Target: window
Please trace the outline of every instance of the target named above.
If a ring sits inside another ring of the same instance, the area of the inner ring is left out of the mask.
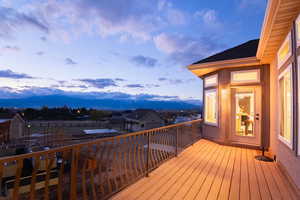
[[[217,90],[215,89],[211,89],[213,90],[206,90],[205,93],[205,105],[204,109],[205,115],[205,123],[213,125],[217,125],[218,121],[217,119],[218,115],[218,103],[217,99],[218,95],[217,94]]]
[[[300,44],[300,15],[299,15],[296,21],[296,37],[297,45],[299,48]]]
[[[216,74],[205,78],[204,81],[204,85],[206,89],[206,87],[217,86],[218,82],[218,75]]]
[[[291,148],[292,148],[293,136],[293,104],[292,100],[293,96],[292,89],[292,69],[291,64],[285,71],[280,74],[279,79],[279,102],[280,100],[279,106],[280,126],[279,139],[286,144]]]
[[[260,82],[260,70],[258,69],[254,69],[256,70],[249,70],[239,71],[231,72],[231,83],[249,83]]]
[[[277,54],[278,64],[278,68],[280,68],[287,60],[291,55],[292,54],[291,49],[291,34],[290,32],[281,46]]]

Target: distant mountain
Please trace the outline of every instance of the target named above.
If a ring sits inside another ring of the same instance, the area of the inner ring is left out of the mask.
[[[79,107],[94,108],[100,109],[119,110],[145,108],[161,110],[170,110],[174,109],[178,110],[195,109],[200,109],[201,105],[200,100],[197,105],[195,101],[187,102],[183,101],[171,100],[159,101],[161,100],[143,100],[121,99],[89,99],[77,97],[73,97],[61,95],[51,95],[49,96],[34,96],[26,98],[2,99],[0,99],[0,107],[8,107],[27,108],[29,107],[34,108],[38,108],[43,106],[52,107],[57,107],[66,106],[75,108]]]

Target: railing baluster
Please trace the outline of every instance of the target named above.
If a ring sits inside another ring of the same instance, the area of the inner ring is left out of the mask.
[[[77,198],[77,176],[78,170],[77,172],[78,165],[77,167],[78,163],[79,152],[80,148],[76,146],[73,150],[72,152],[72,156],[71,173],[71,189],[70,200],[78,199]]]
[[[113,139],[113,143],[112,147],[113,153],[112,168],[112,172],[113,180],[115,188],[115,189],[119,188],[119,185],[117,179],[118,174],[117,173],[117,161],[116,157],[117,155],[116,148],[117,150],[116,145],[116,139]]]
[[[107,159],[105,163],[106,165],[106,176],[108,177],[106,177],[108,189],[108,193],[111,193],[112,191],[112,185],[110,179],[110,173],[109,171],[111,166],[110,153],[112,149],[112,145],[111,140],[108,144]]]
[[[150,134],[151,135],[150,140],[150,162],[151,160],[150,170],[152,170],[155,166],[155,164],[153,152],[154,151],[152,147],[151,148],[151,144],[153,146],[152,138],[153,138],[155,130],[153,131],[151,131]]]
[[[103,147],[101,149],[101,143],[99,144],[100,146],[100,152],[101,150],[100,157],[98,163],[98,177],[99,187],[100,187],[99,189],[102,195],[104,195],[105,191],[104,190],[103,182],[104,183],[102,179],[103,179],[103,174],[102,170],[104,159],[104,158],[106,147],[105,143],[103,143]]]
[[[152,142],[154,148],[152,148],[153,158],[154,163],[154,167],[155,167],[157,166],[159,162],[158,158],[157,143],[157,135],[158,135],[157,131],[153,131]]]
[[[147,169],[145,157],[145,145],[147,140],[147,136],[146,134],[142,134],[141,137],[141,155],[142,165],[142,169],[143,175],[146,174]]]
[[[136,152],[137,154],[136,149],[136,136],[132,136],[133,140],[133,166],[135,174],[134,180],[135,178],[136,180],[136,176],[137,178],[139,174],[137,168],[137,159]]]
[[[162,147],[164,147],[163,140],[163,136],[162,138],[163,134],[162,136],[161,132],[160,132],[156,135],[157,139],[157,144],[161,146]],[[163,149],[159,149],[159,162],[162,162],[164,159]]]
[[[124,148],[122,151],[123,153],[124,167],[125,177],[126,181],[124,182],[128,183],[130,182],[129,178],[127,165],[128,161],[128,148],[129,144],[128,142],[128,138],[123,138]]]
[[[17,161],[17,169],[15,179],[14,185],[13,196],[13,200],[15,200],[19,199],[19,192],[20,180],[22,172],[23,166],[23,160],[25,159],[21,159]]]
[[[64,170],[65,160],[67,156],[67,152],[65,151],[63,151],[61,161],[61,165],[59,171],[58,180],[59,178],[58,183],[58,188],[57,186],[58,191],[57,196],[58,200],[62,200],[63,197],[62,196],[63,190],[62,190],[64,186],[63,187],[64,183]]]
[[[30,199],[33,200],[35,199],[35,192],[36,178],[38,170],[40,166],[40,155],[38,155],[34,157],[34,168],[32,174],[31,180],[30,193]]]
[[[45,185],[45,194],[44,199],[48,200],[49,198],[49,184],[51,169],[53,165],[54,161],[54,154],[47,154],[46,159],[46,170]],[[50,157],[50,163],[49,160],[49,155]]]
[[[124,171],[123,166],[122,151],[124,147],[123,147],[124,145],[122,141],[121,143],[121,139],[118,139],[119,143],[118,148],[117,147],[118,151],[117,157],[118,165],[117,163],[118,167],[120,180],[120,184],[121,188],[123,186],[125,182],[124,180],[123,171]]]
[[[131,136],[130,136],[126,139],[128,139],[128,155],[127,153],[128,157],[128,166],[127,170],[128,168],[129,182],[133,181],[132,180],[132,175],[133,177],[132,171],[132,167],[131,154],[132,144],[131,140]]]
[[[141,142],[141,135],[137,135],[136,137],[137,143],[137,160],[138,166],[139,176],[143,174],[143,172],[141,160],[141,156],[140,153],[141,155],[141,150],[140,146]]]
[[[178,155],[178,141],[179,143],[178,138],[179,140],[178,135],[179,130],[177,126],[176,131],[176,158]]]
[[[147,169],[146,176],[149,177],[150,165],[150,141],[151,135],[150,137],[150,132],[148,132],[147,135],[147,162],[146,169],[147,167],[146,171]]]
[[[3,163],[4,162],[0,162],[0,188],[2,189],[3,186],[2,185],[3,171],[4,171],[3,168],[4,170]]]
[[[82,172],[82,185],[83,199],[86,200],[88,199],[86,184],[86,171],[88,163],[88,160],[86,159],[84,159],[84,162],[81,170]]]

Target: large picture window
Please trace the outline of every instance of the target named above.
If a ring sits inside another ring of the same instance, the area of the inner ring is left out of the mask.
[[[278,64],[278,68],[280,68],[290,57],[292,53],[291,37],[291,33],[289,33],[286,38],[285,40],[281,46],[277,54]]]
[[[218,99],[217,90],[218,89],[214,89],[210,90],[206,90],[205,93],[205,105],[204,110],[205,114],[204,117],[205,123],[213,125],[217,125],[218,123],[218,102],[217,97]]]
[[[286,144],[292,149],[293,139],[293,95],[292,90],[293,92],[292,85],[292,69],[291,64],[287,69],[280,74],[279,79],[279,96],[280,104],[279,102],[280,109],[279,107],[280,115],[280,128],[279,139]]]

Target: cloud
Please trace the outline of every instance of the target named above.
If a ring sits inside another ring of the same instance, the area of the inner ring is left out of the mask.
[[[121,81],[122,82],[127,80],[120,78],[119,78],[114,79],[117,81]]]
[[[173,62],[185,65],[190,64],[207,56],[212,54],[219,50],[224,46],[217,43],[211,38],[204,37],[194,38],[178,34],[162,33],[154,37],[154,41],[156,48],[165,53],[169,55],[169,59]]]
[[[157,80],[162,81],[166,81],[167,79],[168,78],[164,78],[162,77]]]
[[[153,5],[153,1],[128,0],[124,1],[114,0],[104,0],[100,1],[90,0],[71,0],[59,1],[53,0],[51,1],[38,1],[31,4],[30,11],[33,13],[37,13],[50,24],[52,35],[62,38],[65,40],[71,40],[83,33],[93,34],[97,34],[103,37],[115,35],[119,36],[121,38],[131,38],[145,40],[149,40],[152,38],[151,34],[161,26],[161,19],[155,14],[159,13]],[[68,30],[65,29],[66,25],[68,26]]]
[[[57,81],[57,83],[52,85],[51,84],[51,88],[57,88],[55,89],[62,88],[68,88],[72,89],[73,88],[88,89],[88,86],[84,85],[85,84],[80,84],[72,82],[64,81]]]
[[[45,53],[42,51],[38,51],[36,54],[40,56],[44,55]]]
[[[2,47],[0,51],[0,53],[3,52],[19,52],[21,50],[18,46],[14,46],[6,45],[7,46]]]
[[[213,9],[202,9],[204,10],[196,11],[194,15],[196,18],[200,18],[202,22],[207,26],[205,27],[212,28],[221,28],[222,24],[218,18],[217,13],[217,11]]]
[[[184,12],[178,9],[174,8],[173,4],[169,1],[165,0],[159,0],[157,5],[159,12],[165,15],[165,17],[170,24],[175,25],[182,25],[187,23],[187,18],[188,18]]]
[[[126,87],[131,88],[144,88],[144,86],[140,84],[129,84],[127,85],[126,86]]]
[[[23,73],[20,73],[14,72],[8,69],[9,70],[0,70],[0,78],[4,78],[19,79],[33,79],[33,77]]]
[[[180,100],[178,96],[159,95],[153,94],[131,94],[120,92],[83,92],[65,91],[61,89],[46,87],[42,87],[29,86],[18,89],[16,89],[8,87],[0,87],[0,99],[19,98],[23,98],[35,96],[62,95],[72,97],[78,97],[84,99],[104,99],[125,100],[176,100]]]
[[[65,64],[68,65],[77,65],[78,63],[74,61],[74,60],[70,58],[66,58],[65,60]]]
[[[158,62],[155,58],[145,56],[141,55],[139,55],[132,57],[130,60],[130,61],[139,66],[152,67],[156,66]]]
[[[44,42],[48,41],[46,40],[48,39],[44,36],[40,37],[40,40]]]
[[[0,6],[0,38],[12,38],[14,34],[17,30],[21,30],[21,28],[26,28],[31,27],[39,30],[43,32],[48,33],[49,31],[49,27],[48,27],[46,22],[40,17],[33,15],[33,13],[23,13],[16,10],[12,8],[8,8],[6,7]]]
[[[193,81],[196,79],[189,79],[185,80],[181,79],[170,79],[162,77],[158,79],[160,82],[166,82],[170,84],[177,85],[177,84],[181,84]]]
[[[187,23],[187,20],[185,14],[181,11],[177,9],[171,8],[169,10],[168,8],[167,14],[167,18],[170,23],[174,25],[183,25]]]
[[[151,88],[155,87],[156,88],[161,86],[157,84],[147,84],[145,85],[147,88]]]
[[[118,87],[118,86],[115,81],[116,80],[110,79],[78,79],[78,81],[80,81],[89,85],[89,86],[101,89],[105,89],[104,88],[115,86],[113,87]]]

